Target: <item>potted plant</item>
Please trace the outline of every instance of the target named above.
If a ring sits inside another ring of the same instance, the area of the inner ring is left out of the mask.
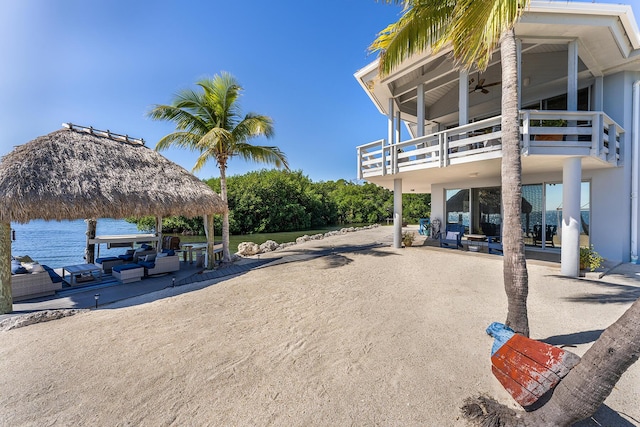
[[[588,247],[580,247],[580,269],[583,270],[589,269],[589,271],[594,271],[598,268],[603,264],[604,258],[597,253],[593,248],[593,244]]]
[[[412,246],[412,244],[415,238],[415,233],[412,231],[407,231],[402,233],[402,240],[403,244],[407,247]]]

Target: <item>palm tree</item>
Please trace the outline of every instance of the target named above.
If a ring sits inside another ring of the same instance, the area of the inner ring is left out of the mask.
[[[270,138],[274,135],[273,122],[270,117],[253,113],[249,113],[242,117],[238,101],[242,88],[231,74],[224,72],[211,78],[205,78],[196,83],[203,91],[184,90],[175,95],[171,105],[155,105],[147,115],[155,120],[163,120],[175,122],[176,130],[160,139],[156,146],[156,150],[163,150],[172,145],[200,152],[192,171],[198,171],[211,159],[215,160],[220,171],[221,197],[227,204],[227,191],[226,172],[229,160],[236,156],[251,161],[262,162],[289,169],[285,154],[277,147],[252,145],[249,140],[262,136]],[[230,262],[231,258],[229,248],[229,212],[224,213],[222,225],[223,253],[223,262]]]
[[[503,218],[503,279],[508,302],[508,311],[505,323],[514,330],[529,337],[529,327],[527,310],[528,282],[520,211],[522,191],[518,99],[516,38],[513,28],[530,0],[385,0],[403,5],[403,14],[400,19],[383,30],[369,48],[380,53],[380,73],[387,74],[411,55],[430,49],[436,51],[451,44],[454,59],[459,66],[468,70],[474,65],[485,71],[495,48],[500,44],[502,74],[502,163],[501,167]]]

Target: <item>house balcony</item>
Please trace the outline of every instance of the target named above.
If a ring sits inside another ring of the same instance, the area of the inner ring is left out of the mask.
[[[491,168],[493,175],[499,175],[500,169],[499,165],[502,154],[501,115],[390,145],[383,139],[357,147],[358,169],[358,178],[382,184],[394,175],[413,175],[417,172],[428,180],[437,181],[428,177],[428,170],[439,175],[449,175],[447,169],[456,170],[458,176],[468,176],[470,170],[480,167]],[[523,158],[523,173],[530,171],[545,172],[545,167],[561,168],[555,160],[579,156],[585,158],[583,165],[592,169],[616,167],[621,163],[621,148],[625,131],[605,113],[598,111],[555,111],[520,110],[520,120],[521,150]],[[476,163],[471,169],[469,163]]]

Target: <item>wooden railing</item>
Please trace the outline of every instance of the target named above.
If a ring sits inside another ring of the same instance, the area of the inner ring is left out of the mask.
[[[500,157],[502,148],[501,115],[491,118],[390,145],[383,139],[357,147],[358,167],[358,179],[374,176],[381,176],[419,169],[446,167],[453,164],[485,160]],[[620,158],[620,149],[624,136],[624,130],[603,112],[581,112],[524,110],[520,112],[521,118],[521,146],[523,155],[565,155],[592,156],[612,165],[618,165]]]

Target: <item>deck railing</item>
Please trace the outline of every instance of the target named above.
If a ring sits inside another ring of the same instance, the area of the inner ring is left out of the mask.
[[[419,169],[446,167],[450,165],[502,157],[501,115],[491,118],[390,145],[383,139],[357,147],[358,167],[358,179],[393,174]],[[520,114],[521,120],[520,134],[523,155],[565,155],[592,156],[615,166],[620,160],[620,149],[624,136],[624,129],[603,112],[583,112],[522,110]]]

